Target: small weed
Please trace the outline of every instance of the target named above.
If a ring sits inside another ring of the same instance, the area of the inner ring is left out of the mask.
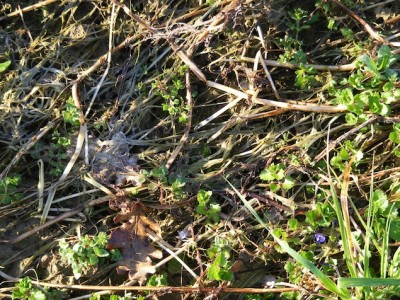
[[[261,172],[259,177],[262,180],[270,182],[269,186],[271,191],[276,192],[280,190],[281,187],[285,190],[290,190],[295,184],[295,182],[293,178],[289,175],[285,176],[285,168],[283,164],[278,164],[276,165],[273,163],[266,169]]]
[[[396,88],[395,82],[397,81],[398,75],[396,71],[390,68],[397,59],[397,57],[391,53],[390,49],[386,44],[379,48],[376,60],[365,54],[358,57],[357,62],[357,70],[353,71],[349,76],[341,81],[342,89],[338,88],[333,80],[330,90],[330,93],[335,96],[334,103],[345,105],[350,112],[346,115],[346,120],[349,125],[353,125],[359,122],[364,122],[367,118],[365,113],[368,109],[372,113],[384,116],[390,115],[391,109],[391,104],[400,99],[400,90]]]
[[[5,179],[1,179],[0,182],[0,204],[5,205],[7,205],[22,198],[24,196],[20,193],[16,193],[15,191],[16,189],[19,185],[21,180],[21,176],[20,175],[16,175],[12,177],[6,177]]]
[[[128,293],[123,296],[113,295],[101,295],[97,293],[95,293],[90,296],[89,300],[131,300],[135,299],[139,300],[143,300],[145,299],[141,296],[137,296],[139,297],[135,298],[130,294],[132,293]]]
[[[185,89],[185,85],[181,79],[186,71],[186,66],[179,67],[178,74],[180,76],[172,75],[169,79],[169,85],[166,85],[162,82],[167,80],[166,79],[159,81],[157,81],[152,84],[152,88],[156,91],[156,95],[161,96],[165,101],[162,105],[163,111],[168,111],[169,115],[174,118],[178,118],[179,123],[186,124],[188,120],[188,111],[191,109],[185,103],[185,99],[181,96],[181,92]]]
[[[33,286],[30,278],[25,276],[21,281],[16,284],[16,288],[12,293],[12,299],[27,300],[53,300],[64,299],[68,296],[66,294],[60,291],[53,290],[49,290],[45,288],[41,288]]]
[[[65,123],[68,124],[73,125],[71,126],[76,127],[80,125],[79,118],[79,111],[75,105],[73,100],[71,96],[66,102],[66,103],[63,109],[62,114],[63,118]]]
[[[176,200],[183,199],[187,197],[187,195],[184,189],[186,184],[186,180],[184,177],[180,176],[169,175],[169,172],[166,166],[162,166],[153,168],[149,171],[145,170],[141,170],[140,175],[141,173],[141,182],[149,181],[148,188],[151,191],[156,191],[161,185],[164,190],[169,190],[172,194],[173,198]],[[158,182],[151,181],[155,178]]]
[[[108,239],[107,234],[101,231],[98,235],[91,237],[87,236],[87,235],[78,240],[78,242],[72,245],[64,239],[60,240],[59,245],[59,252],[61,259],[71,267],[75,278],[78,279],[92,267],[102,264],[108,261],[117,261],[122,257],[120,251],[114,249],[109,251],[105,249]]]
[[[207,252],[209,258],[214,260],[208,269],[207,276],[208,280],[225,281],[231,281],[234,279],[233,272],[229,270],[230,266],[231,265],[229,261],[230,255],[230,250],[228,246],[228,241],[225,239],[220,237],[216,237],[213,246],[210,247]]]
[[[210,191],[200,190],[197,195],[198,206],[196,210],[196,212],[202,215],[207,216],[207,221],[212,224],[215,224],[219,222],[221,208],[219,204],[213,202],[209,202],[211,201],[212,191]]]

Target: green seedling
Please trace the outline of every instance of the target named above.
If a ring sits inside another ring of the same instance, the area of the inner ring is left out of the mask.
[[[53,300],[64,299],[68,296],[66,294],[60,291],[52,290],[45,288],[41,288],[37,286],[33,285],[31,279],[28,277],[24,277],[16,284],[15,288],[12,293],[12,299],[25,300]]]
[[[7,70],[11,64],[11,60],[7,60],[7,61],[0,63],[0,73],[1,73]]]
[[[233,272],[229,270],[231,265],[229,261],[230,255],[230,251],[227,240],[220,237],[216,237],[213,246],[209,248],[207,252],[210,259],[214,260],[208,268],[207,277],[209,280],[224,281],[231,281],[234,279]]]
[[[289,175],[285,175],[285,168],[283,164],[278,164],[276,165],[273,163],[266,169],[261,172],[259,176],[261,180],[267,181],[271,183],[270,184],[269,186],[271,191],[276,192],[280,190],[281,187],[285,190],[290,190],[295,184],[295,182],[293,178]]]
[[[212,224],[218,223],[219,221],[221,209],[220,205],[211,201],[212,191],[210,191],[200,190],[197,195],[198,206],[196,210],[197,213],[202,215],[207,216],[207,221]]]
[[[90,296],[89,300],[131,300],[135,299],[138,300],[142,300],[146,299],[142,296],[138,296],[137,298],[132,298],[134,297],[130,294],[132,293],[127,293],[123,296],[113,295],[102,295],[99,293],[95,293]]]
[[[59,252],[61,259],[71,267],[75,278],[78,279],[91,268],[110,261],[116,261],[122,258],[120,251],[114,249],[109,251],[105,249],[108,240],[107,233],[101,232],[96,235],[91,237],[86,235],[79,239],[76,243],[72,244],[68,243],[65,239],[60,240],[59,245]]]
[[[179,123],[186,124],[188,121],[188,114],[190,107],[186,105],[183,96],[181,96],[183,90],[185,90],[185,85],[182,80],[184,74],[187,68],[183,66],[178,69],[178,76],[172,75],[169,79],[165,78],[162,80],[157,81],[152,84],[152,87],[156,94],[162,97],[165,101],[162,105],[163,111],[167,111],[172,118],[178,118]],[[169,82],[166,85],[165,82]]]
[[[21,176],[19,175],[15,175],[17,176],[9,177],[4,178],[6,179],[1,179],[0,182],[0,204],[3,205],[7,205],[12,203],[15,201],[19,200],[24,196],[20,193],[16,193],[15,191],[16,189],[19,185],[21,180]]]

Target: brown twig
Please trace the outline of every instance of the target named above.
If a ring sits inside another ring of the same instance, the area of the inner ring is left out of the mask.
[[[326,0],[328,1],[335,4],[337,6],[349,15],[363,26],[364,28],[372,38],[380,43],[398,47],[400,47],[400,43],[392,42],[391,42],[384,38],[379,35],[365,20],[360,17],[354,12],[348,8],[340,2],[336,0]]]
[[[39,281],[32,281],[33,284],[45,287],[64,289],[80,290],[101,291],[143,291],[166,292],[193,293],[211,293],[215,292],[228,293],[235,293],[246,294],[251,293],[255,294],[270,293],[275,293],[292,292],[301,290],[301,287],[295,286],[283,288],[242,288],[220,287],[186,287],[164,286],[157,287],[153,286],[116,286],[72,285],[68,285],[52,283],[47,283]],[[0,271],[0,276],[9,281],[14,282],[19,282],[21,279],[12,277]]]
[[[356,67],[356,63],[349,63],[351,64],[339,65],[326,65],[306,64],[302,65],[307,68],[311,67],[316,70],[320,71],[343,72],[353,71]],[[300,64],[284,62],[279,62],[274,60],[270,60],[264,59],[263,62],[264,62],[266,66],[277,67],[292,69],[298,69],[300,68]],[[248,57],[242,56],[238,59],[227,59],[223,61],[225,61],[232,62],[237,61],[254,63],[255,59]]]
[[[20,13],[24,13],[50,4],[55,2],[58,0],[47,0],[29,6],[21,9],[20,8],[17,10],[4,16],[0,17],[0,22],[9,18],[19,15]]]

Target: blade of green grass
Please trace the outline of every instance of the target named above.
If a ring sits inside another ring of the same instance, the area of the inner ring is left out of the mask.
[[[241,193],[226,179],[225,179],[235,192],[241,200],[245,206],[252,214],[255,218],[272,236],[276,242],[280,245],[283,250],[291,256],[299,263],[312,272],[322,283],[326,289],[336,294],[343,299],[351,299],[350,294],[348,290],[344,288],[339,288],[331,279],[315,266],[312,262],[305,258],[289,246],[288,243],[282,240],[276,236],[273,232],[265,223]]]
[[[338,281],[338,285],[343,288],[356,287],[363,287],[394,286],[399,286],[400,284],[400,279],[382,278],[339,278]]]

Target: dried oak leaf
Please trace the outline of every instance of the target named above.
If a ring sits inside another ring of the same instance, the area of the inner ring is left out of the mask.
[[[146,280],[147,273],[153,274],[156,270],[152,263],[152,258],[162,259],[162,252],[155,249],[148,239],[146,228],[158,234],[160,233],[160,228],[157,223],[144,216],[147,210],[145,206],[139,202],[133,202],[126,200],[118,203],[110,203],[111,208],[121,210],[114,219],[115,223],[127,221],[111,233],[108,243],[107,249],[120,249],[122,254],[123,259],[118,262],[117,273],[122,274],[129,272],[129,279],[142,285]]]

